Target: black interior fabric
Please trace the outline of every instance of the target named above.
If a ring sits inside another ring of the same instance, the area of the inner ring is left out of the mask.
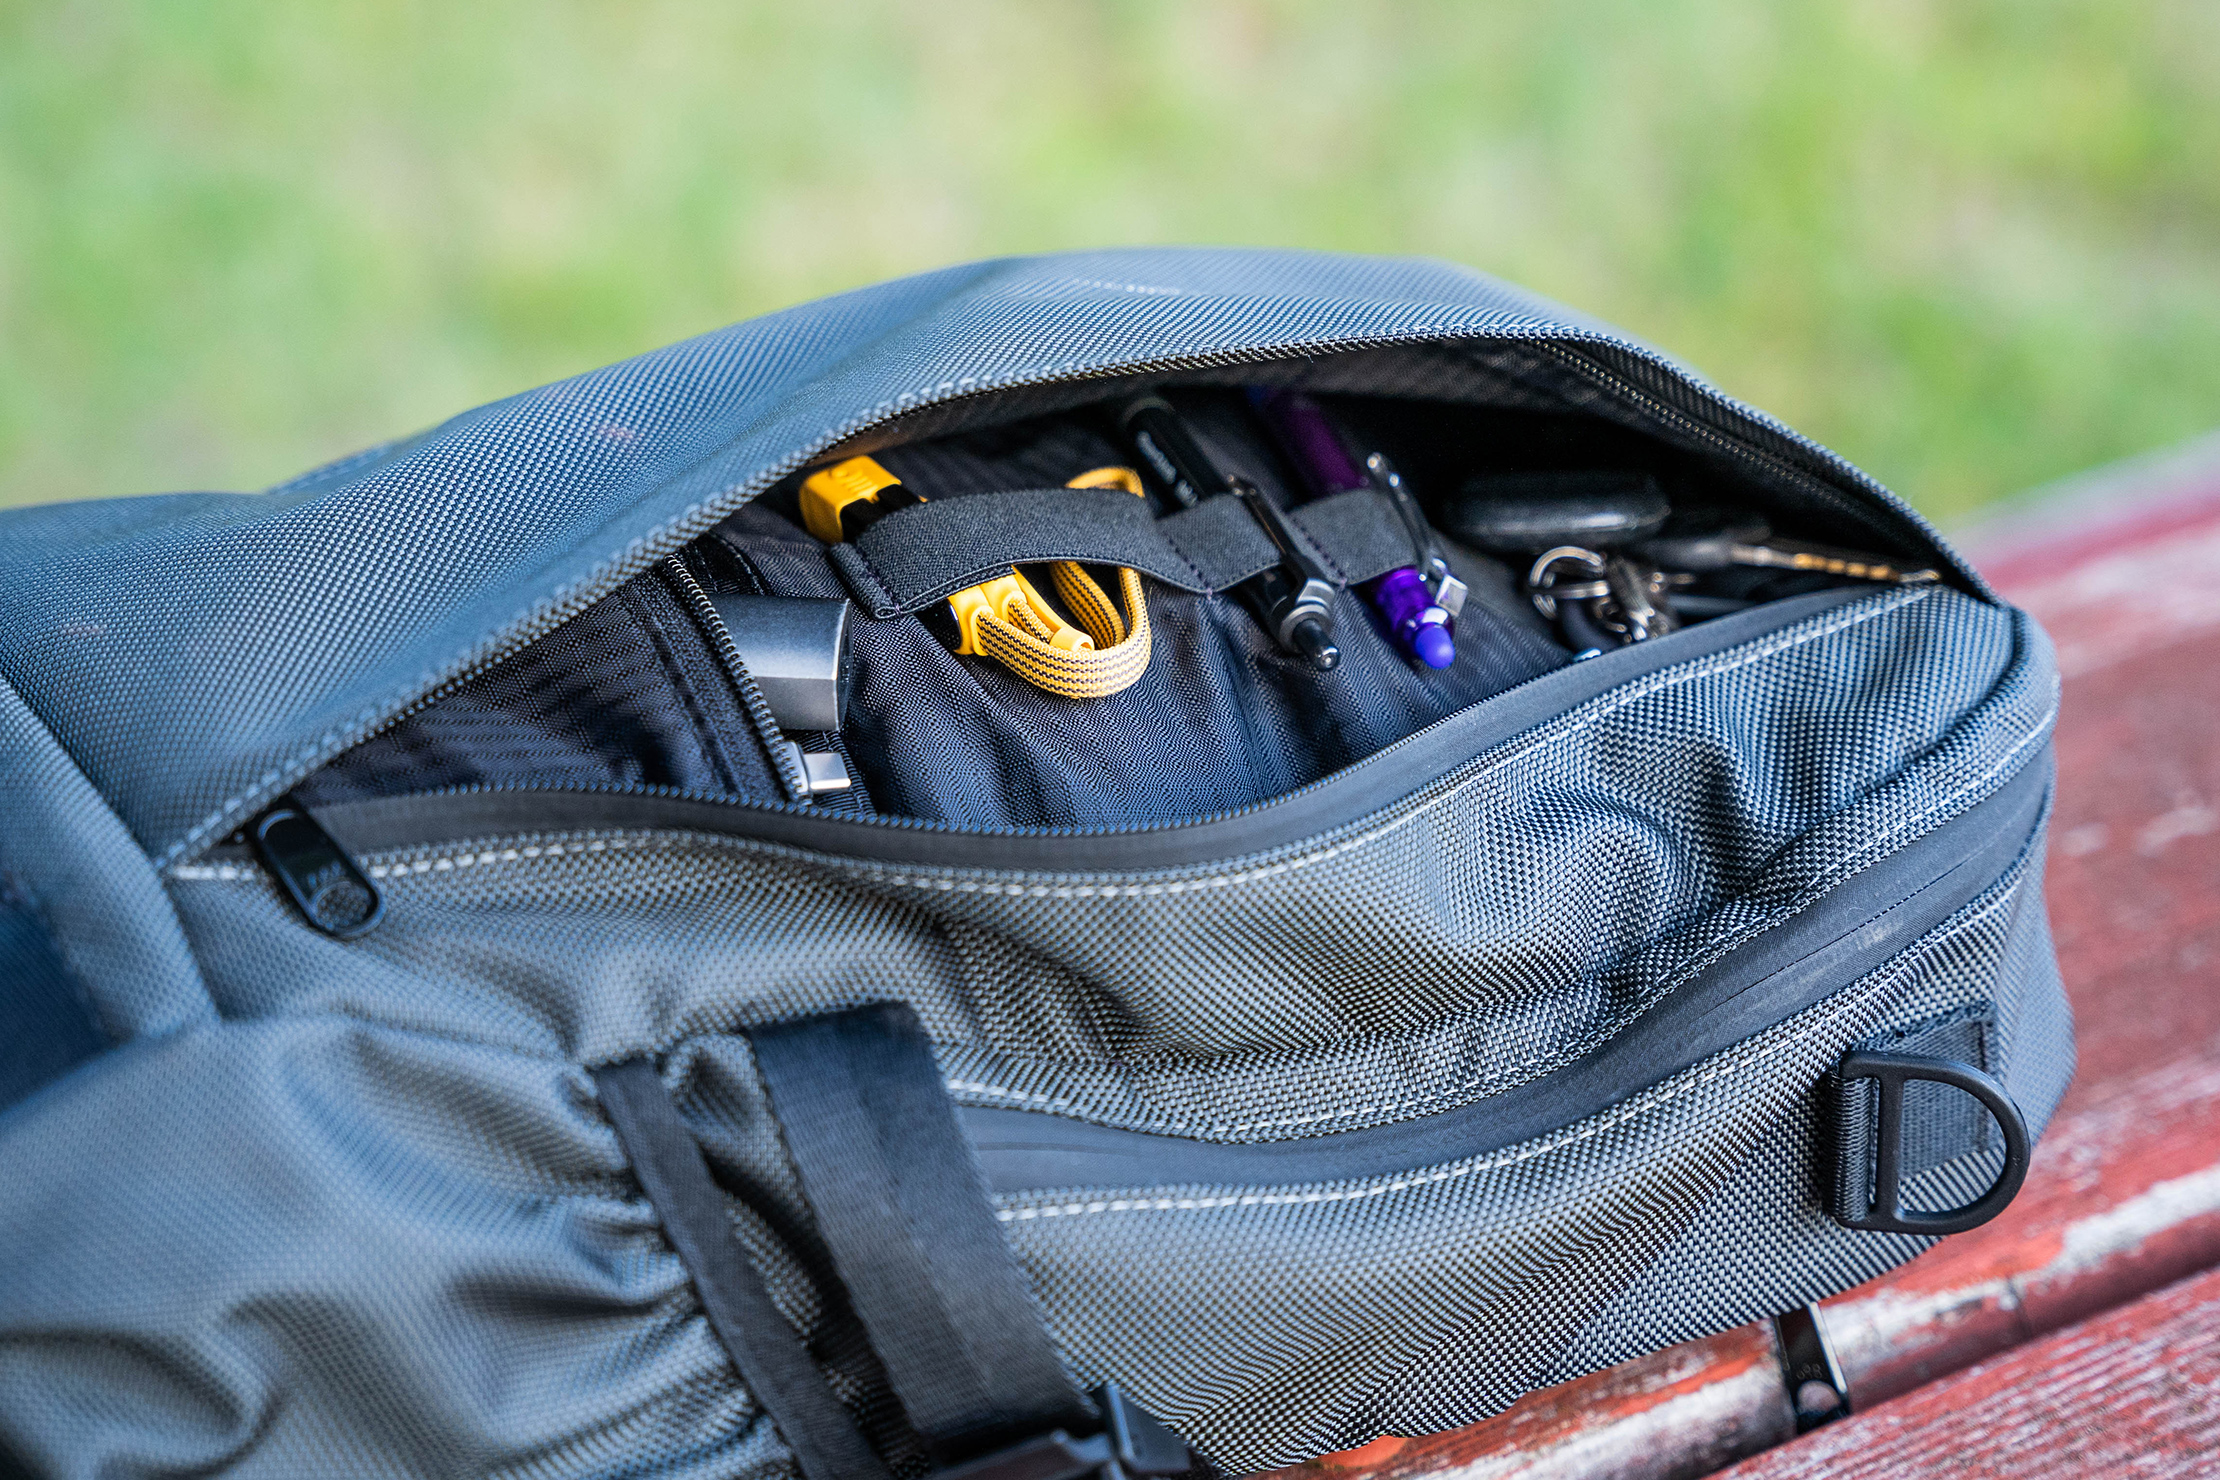
[[[890,813],[975,826],[1097,826],[1170,821],[1240,808],[1295,789],[1361,759],[1432,722],[1564,663],[1570,656],[1539,623],[1503,566],[1467,551],[1452,558],[1474,592],[1458,622],[1458,660],[1445,671],[1419,670],[1397,654],[1363,599],[1345,591],[1334,601],[1342,667],[1324,676],[1280,650],[1236,597],[1148,590],[1155,652],[1143,679],[1118,695],[1076,703],[1037,690],[995,664],[959,657],[916,617],[861,624],[856,634],[859,674],[849,734],[880,808]],[[878,454],[884,466],[929,498],[1062,482],[1090,468],[1130,461],[1099,410],[1007,426]],[[1285,504],[1291,479],[1234,392],[1179,398],[1206,454]],[[773,502],[727,522],[773,585],[795,578],[794,595],[824,593],[830,573],[821,546],[776,515]]]
[[[1936,566],[1953,586],[1993,599],[1977,575],[1914,518],[1844,494],[1841,466],[1815,445],[1785,436],[1759,438],[1668,370],[1614,346],[1497,341],[1461,344],[1400,345],[1284,362],[1207,367],[1179,373],[1184,386],[1287,386],[1330,398],[1348,416],[1369,404],[1418,434],[1428,447],[1386,438],[1408,475],[1420,468],[1429,486],[1448,489],[1469,472],[1531,468],[1639,467],[1676,477],[1684,488],[1733,490],[1734,498],[1802,538],[1892,553]],[[831,460],[1077,408],[1162,387],[1167,377],[1148,375],[1082,383],[1055,381],[1010,389],[995,396],[939,401],[870,429],[825,456]],[[1433,481],[1440,464],[1452,475],[1446,486]],[[1360,432],[1386,424],[1358,421]]]
[[[620,589],[514,657],[459,686],[308,778],[295,794],[310,806],[374,796],[462,787],[528,784],[589,787],[650,786],[769,800],[783,795],[733,691],[699,630],[656,571]]]

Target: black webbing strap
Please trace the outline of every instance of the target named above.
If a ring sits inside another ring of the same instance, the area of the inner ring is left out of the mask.
[[[597,1090],[641,1185],[695,1285],[711,1329],[725,1347],[752,1395],[769,1415],[809,1480],[888,1480],[888,1472],[826,1382],[796,1331],[775,1308],[760,1276],[735,1236],[730,1214],[712,1181],[696,1140],[673,1105],[653,1064],[637,1059],[593,1072]]]
[[[1242,500],[1219,496],[1158,520],[1143,501],[1122,490],[1054,488],[950,497],[904,508],[874,522],[853,542],[834,546],[829,554],[854,594],[876,619],[915,611],[1019,565],[1065,560],[1131,568],[1181,590],[1222,591],[1274,565],[1280,556]],[[1298,506],[1289,516],[1332,577],[1344,585],[1365,581],[1417,560],[1409,534],[1388,494],[1361,488]]]
[[[807,1201],[857,1313],[909,1419],[939,1464],[953,1465],[1052,1431],[1091,1432],[1102,1424],[1067,1377],[1032,1300],[1028,1281],[1003,1240],[973,1151],[959,1126],[925,1034],[908,1006],[885,1004],[750,1031],[755,1056]]]

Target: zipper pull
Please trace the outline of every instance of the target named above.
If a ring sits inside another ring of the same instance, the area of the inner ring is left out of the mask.
[[[336,939],[352,939],[368,931],[382,915],[382,897],[370,879],[313,817],[288,798],[261,815],[247,830],[258,857],[311,925]]]
[[[771,760],[775,775],[791,801],[805,804],[819,791],[845,790],[851,783],[837,752],[805,752],[787,738],[707,590],[679,556],[674,554],[664,560],[664,567],[740,697],[744,711]]]

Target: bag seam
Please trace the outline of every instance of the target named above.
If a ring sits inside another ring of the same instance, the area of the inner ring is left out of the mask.
[[[1302,1192],[1255,1191],[1221,1196],[1095,1198],[1084,1201],[1047,1201],[998,1208],[997,1219],[1005,1223],[1122,1212],[1202,1211],[1259,1206],[1293,1206],[1363,1200],[1454,1181],[1517,1165],[1593,1138],[1716,1082],[1744,1077],[1778,1055],[1812,1040],[1868,999],[1885,991],[1935,950],[1942,940],[1981,922],[2013,902],[2026,877],[2021,868],[1986,899],[1937,926],[1915,946],[1857,984],[1815,1006],[1822,1009],[1805,1028],[1754,1050],[1741,1062],[1690,1075],[1581,1123],[1502,1151],[1433,1168],[1350,1185],[1329,1185]]]

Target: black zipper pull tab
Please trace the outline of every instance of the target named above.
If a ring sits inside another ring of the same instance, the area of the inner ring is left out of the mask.
[[[339,939],[352,939],[368,931],[381,916],[383,900],[372,881],[308,812],[287,798],[263,814],[248,828],[248,836],[259,858],[312,926]]]

